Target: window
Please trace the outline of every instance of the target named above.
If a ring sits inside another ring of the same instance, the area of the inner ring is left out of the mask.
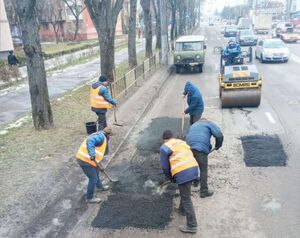
[[[261,46],[263,46],[263,41],[259,41],[258,45]]]
[[[203,50],[203,42],[180,42],[176,43],[176,51],[196,51]]]

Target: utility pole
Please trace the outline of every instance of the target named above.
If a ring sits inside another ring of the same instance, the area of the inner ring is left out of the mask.
[[[167,7],[166,0],[160,0],[160,8],[161,26],[161,32],[162,56],[162,63],[163,65],[167,65],[168,63],[168,48],[169,50],[168,43],[168,30],[167,11]]]

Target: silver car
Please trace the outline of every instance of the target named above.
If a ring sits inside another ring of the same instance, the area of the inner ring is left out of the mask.
[[[265,39],[263,40],[259,40],[255,52],[255,57],[261,61],[261,63],[268,62],[266,61],[273,62],[286,62],[288,61],[290,56],[290,52],[288,48],[284,42],[282,40],[278,39]]]

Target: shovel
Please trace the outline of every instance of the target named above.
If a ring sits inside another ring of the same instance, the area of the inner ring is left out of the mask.
[[[123,127],[123,124],[119,124],[117,121],[117,116],[116,107],[113,107],[114,118],[114,122],[113,125],[121,127]]]
[[[102,162],[98,162],[97,164],[98,168],[102,173],[103,171],[103,173],[111,182],[116,183],[120,181],[116,178],[112,178],[105,170],[101,163]]]
[[[122,127],[123,125],[117,122],[117,111],[115,105],[113,108],[114,117],[114,121],[113,125]],[[115,90],[114,85],[115,87],[114,83],[110,86],[112,86],[112,95],[115,99]],[[114,68],[112,74],[113,78],[113,82],[115,82],[116,77],[115,76],[115,70]]]
[[[181,137],[184,138],[184,128],[185,116],[184,112],[185,106],[185,101],[183,100],[185,100],[183,97],[182,106],[183,110],[182,114],[182,118],[181,123],[182,121],[181,126]]]

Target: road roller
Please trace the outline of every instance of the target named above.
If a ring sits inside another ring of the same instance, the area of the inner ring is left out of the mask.
[[[227,64],[226,59],[224,59],[223,52],[221,52],[220,68],[219,81],[219,85],[221,104],[221,108],[244,107],[257,107],[260,105],[261,97],[262,77],[259,73],[256,67],[252,62],[252,49],[250,46],[248,51],[244,51],[232,61],[231,65]],[[248,62],[245,58],[249,58]]]

